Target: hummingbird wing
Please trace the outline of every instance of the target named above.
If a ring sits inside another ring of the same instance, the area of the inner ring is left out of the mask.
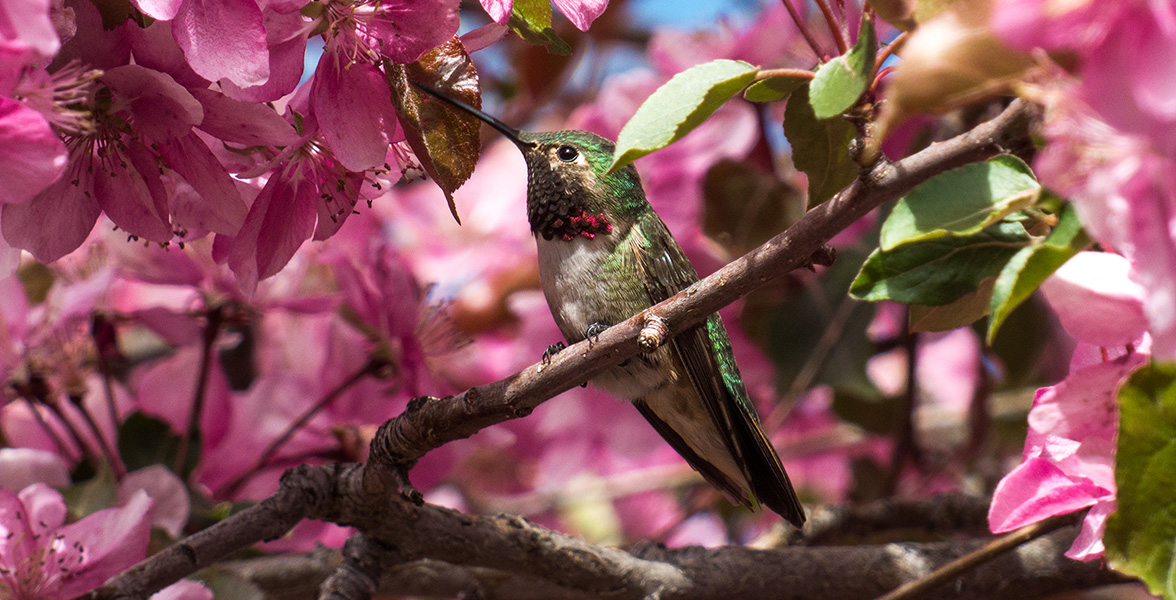
[[[728,335],[718,314],[711,314],[706,321],[683,332],[668,344],[670,351],[677,355],[693,387],[703,402],[712,425],[720,432],[729,452],[758,500],[798,528],[805,522],[804,510],[776,453],[762,430],[734,359]],[[637,243],[643,246],[635,254],[642,280],[652,301],[658,303],[696,282],[698,278],[688,260],[660,218],[651,212],[652,218],[641,223],[644,235]],[[636,406],[667,442],[711,483],[733,497],[748,503],[746,487],[734,481],[717,466],[706,460],[645,403],[637,401]]]

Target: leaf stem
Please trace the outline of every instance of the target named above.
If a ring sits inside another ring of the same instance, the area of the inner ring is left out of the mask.
[[[758,71],[753,81],[759,81],[776,77],[787,77],[811,79],[815,76],[815,72],[809,70],[790,68],[779,68],[775,69],[765,69]]]

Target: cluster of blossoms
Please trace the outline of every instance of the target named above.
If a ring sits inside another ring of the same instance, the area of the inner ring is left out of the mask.
[[[990,23],[995,33],[1014,49],[1062,54],[1065,62],[1076,61],[1071,73],[1051,64],[1027,92],[1045,105],[1045,147],[1033,165],[1042,182],[1071,200],[1086,228],[1107,252],[1085,252],[1070,260],[1042,288],[1066,330],[1079,340],[1066,380],[1038,391],[1029,418],[1030,429],[1021,465],[1006,477],[997,488],[989,520],[995,532],[1010,530],[1048,517],[1089,507],[1082,532],[1067,555],[1088,560],[1103,556],[1102,529],[1115,507],[1114,451],[1118,428],[1117,391],[1125,379],[1151,357],[1162,362],[1176,359],[1176,175],[1176,107],[1171,92],[1173,59],[1176,55],[1176,6],[1169,2],[1017,2],[998,2]]]

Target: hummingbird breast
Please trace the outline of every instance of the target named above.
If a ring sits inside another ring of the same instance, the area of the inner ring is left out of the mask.
[[[631,253],[625,250],[627,235],[635,229],[589,238],[580,235],[570,240],[537,238],[541,285],[555,321],[567,341],[571,344],[584,339],[586,331],[594,324],[610,326],[626,319],[653,304],[644,285],[636,275],[636,265],[632,264]],[[672,384],[678,377],[677,370],[670,367],[667,356],[660,352],[634,358],[627,365],[615,368],[598,377],[593,383],[611,395],[628,400],[640,398],[661,387]]]

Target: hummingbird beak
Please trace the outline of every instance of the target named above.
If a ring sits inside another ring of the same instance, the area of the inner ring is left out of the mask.
[[[507,125],[501,121],[462,101],[447,95],[429,86],[410,80],[410,83],[428,94],[476,117],[499,131],[516,145],[521,147],[533,145],[522,140],[518,130]]]

